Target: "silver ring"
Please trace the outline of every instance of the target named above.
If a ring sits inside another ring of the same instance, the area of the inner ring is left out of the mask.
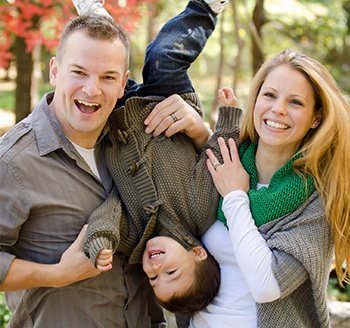
[[[215,162],[213,165],[214,169],[215,169],[220,165],[222,164],[218,162]]]
[[[179,120],[176,116],[175,113],[174,113],[170,114],[170,115],[174,122],[177,122]]]

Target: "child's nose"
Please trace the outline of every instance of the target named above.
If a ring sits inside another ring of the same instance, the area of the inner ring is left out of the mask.
[[[152,266],[152,268],[155,272],[159,270],[161,268],[162,264],[160,263],[154,263]]]

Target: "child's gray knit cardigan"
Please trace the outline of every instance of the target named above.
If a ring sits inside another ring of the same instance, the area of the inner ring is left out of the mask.
[[[158,224],[167,229],[175,240],[182,244],[188,250],[200,242],[195,238],[201,235],[215,222],[218,204],[218,195],[206,165],[207,157],[204,150],[199,155],[190,138],[183,133],[178,133],[168,139],[163,135],[156,137],[145,133],[144,120],[161,99],[134,97],[126,101],[126,106],[118,109],[112,113],[109,124],[111,129],[105,151],[106,163],[115,183],[115,187],[106,201],[91,215],[83,251],[90,257],[93,264],[99,251],[104,248],[116,250],[130,256],[130,264],[140,261],[146,242],[157,233],[156,228]],[[217,141],[218,136],[226,137],[236,135],[238,142],[239,121],[242,110],[226,107],[219,110],[226,111],[226,115],[221,115],[216,125],[216,131],[207,146],[213,149],[220,160]],[[195,93],[181,95],[188,103],[202,114],[199,98]]]

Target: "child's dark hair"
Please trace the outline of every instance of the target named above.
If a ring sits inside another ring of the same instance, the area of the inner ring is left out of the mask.
[[[213,300],[219,290],[221,279],[219,264],[211,254],[206,250],[208,255],[207,259],[196,264],[194,282],[187,292],[181,295],[174,294],[173,296],[166,301],[160,301],[158,298],[158,303],[167,310],[174,313],[191,315],[196,312],[201,310]]]

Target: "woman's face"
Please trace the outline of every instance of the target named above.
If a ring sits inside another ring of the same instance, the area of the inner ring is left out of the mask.
[[[302,73],[286,65],[282,65],[273,69],[267,76],[262,86],[257,98],[254,111],[254,125],[259,137],[259,147],[276,150],[293,155],[297,151],[302,140],[312,126],[316,119],[315,106],[315,98],[312,86]]]

